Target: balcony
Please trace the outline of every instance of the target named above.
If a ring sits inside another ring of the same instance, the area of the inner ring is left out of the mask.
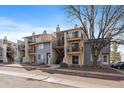
[[[58,42],[54,45],[52,46],[55,48],[64,48],[64,41],[56,41]]]
[[[43,43],[52,41],[51,40],[51,36],[46,34],[47,35],[42,35],[41,37],[37,38],[36,37],[36,42],[39,43]]]
[[[81,32],[70,32],[72,33],[68,33],[67,36],[67,41],[80,41],[81,40],[83,36]]]
[[[79,46],[74,47],[76,46],[68,46],[67,49],[67,54],[80,54],[81,49],[80,48]]]
[[[14,52],[14,50],[9,48],[7,48],[7,53],[9,54],[13,54]]]
[[[28,52],[30,56],[35,56],[36,54],[34,50],[33,49],[29,49]]]
[[[29,44],[30,46],[43,43],[47,43],[51,41],[51,36],[49,35],[43,35],[39,37],[35,37],[31,40],[29,40]]]

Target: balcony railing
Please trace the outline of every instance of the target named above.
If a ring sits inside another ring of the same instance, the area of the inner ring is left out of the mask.
[[[34,53],[34,50],[32,49],[28,49],[28,53]]]
[[[67,38],[81,38],[83,36],[81,32],[72,32],[67,34]]]
[[[47,42],[51,41],[51,36],[47,35],[44,35],[39,38],[37,39],[36,40],[37,43],[42,42]]]
[[[58,47],[59,46],[63,46],[64,45],[64,41],[60,40],[57,42]]]
[[[10,48],[7,48],[7,53],[13,54],[14,52],[14,50]]]
[[[83,36],[81,32],[79,33],[80,32],[76,33],[68,33],[67,36],[67,41],[79,41],[83,39]]]
[[[67,52],[79,52],[80,51],[80,47],[79,46],[73,47],[75,46],[68,46],[67,48]]]
[[[51,36],[47,35],[43,35],[43,36],[37,38],[33,37],[31,41],[31,38],[28,43],[31,45],[33,45],[39,43],[50,42],[51,40]]]
[[[68,33],[67,38],[80,38],[82,36],[78,35],[73,35],[69,34]]]

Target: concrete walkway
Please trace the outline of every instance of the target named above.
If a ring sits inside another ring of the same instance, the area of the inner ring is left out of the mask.
[[[26,67],[25,66],[24,66],[20,64],[0,64],[0,66],[13,67],[22,68]],[[27,67],[31,67],[32,66],[27,66]]]
[[[37,74],[33,74],[29,73],[31,74],[25,73],[23,73],[14,71],[0,70],[0,74],[2,74],[14,76],[24,78],[36,80],[41,81],[52,83],[54,83],[64,85],[72,87],[79,87],[77,88],[86,87],[102,87],[100,88],[111,87],[109,86],[102,85],[96,84],[92,84],[91,82],[91,84],[84,82],[79,81],[81,80],[72,80],[64,78],[56,77],[57,76],[45,75],[40,74],[42,75]]]
[[[23,73],[19,72],[11,71],[0,70],[0,74],[12,75],[13,76],[27,78],[37,80],[43,80],[49,78],[49,76],[36,74]]]
[[[110,73],[104,73],[98,72],[84,71],[72,70],[68,69],[70,70],[66,69],[56,69],[56,66],[52,67],[49,67],[43,68],[39,66],[23,66],[19,64],[7,64],[3,65],[0,66],[14,67],[21,68],[29,67],[43,70],[47,72],[47,71],[50,72],[60,73],[61,74],[74,75],[88,77],[98,78],[111,79],[115,79],[120,80],[118,79],[124,80],[124,74],[120,74]]]

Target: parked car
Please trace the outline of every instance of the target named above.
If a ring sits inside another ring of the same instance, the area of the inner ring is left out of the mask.
[[[118,61],[120,62],[113,62],[111,65],[112,68],[123,69],[124,69],[124,62]]]

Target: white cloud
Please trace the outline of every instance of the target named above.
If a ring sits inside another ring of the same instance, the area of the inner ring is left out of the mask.
[[[31,24],[20,23],[15,21],[16,20],[6,18],[4,17],[0,17],[0,38],[4,38],[2,37],[7,36],[8,39],[13,41],[16,42],[19,38],[19,40],[23,38],[22,37],[28,36],[32,34],[32,32],[36,32],[34,33],[38,34],[43,32],[43,30],[47,30],[49,34],[50,33],[51,33],[55,31],[55,28],[49,27],[38,27]]]

